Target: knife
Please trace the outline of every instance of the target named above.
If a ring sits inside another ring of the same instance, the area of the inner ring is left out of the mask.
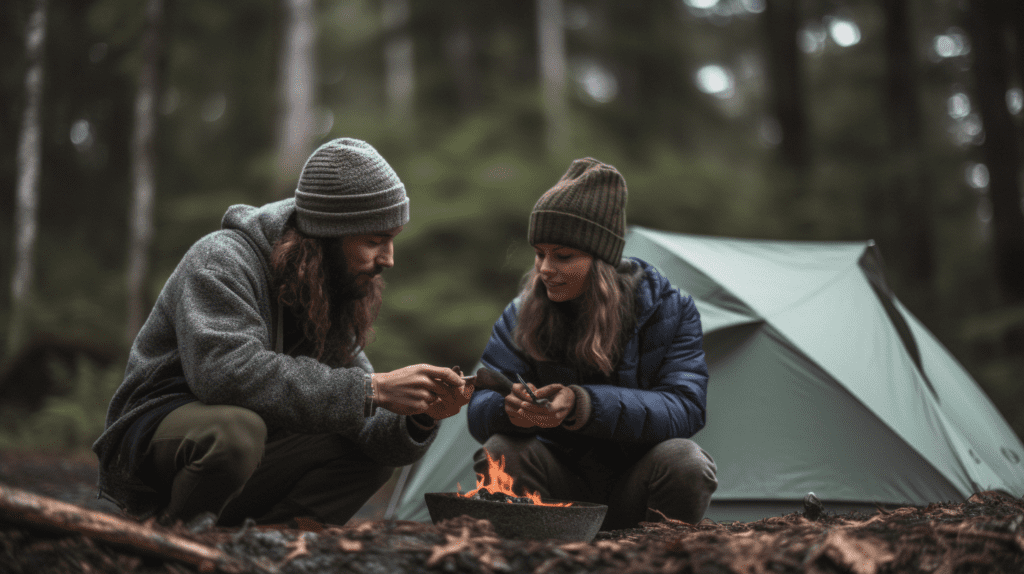
[[[520,374],[517,373],[517,379],[524,387],[534,403],[535,404],[541,404],[536,396],[530,388],[530,387]]]
[[[485,367],[481,367],[475,375],[461,376],[462,380],[469,384],[474,384],[476,388],[493,390],[503,396],[506,396],[512,392],[513,382],[501,373]],[[534,404],[550,407],[550,401],[545,398],[538,398],[524,381],[521,376],[517,374],[519,381],[524,385]]]

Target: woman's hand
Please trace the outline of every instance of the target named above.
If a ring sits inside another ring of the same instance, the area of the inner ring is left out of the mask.
[[[505,410],[514,425],[525,428],[536,426],[544,428],[551,428],[560,425],[567,416],[575,409],[575,393],[566,386],[559,384],[551,384],[538,389],[530,383],[530,388],[538,398],[547,398],[551,403],[547,406],[534,404],[522,383],[515,383],[512,391],[505,399]]]
[[[400,415],[412,415],[426,413],[435,418],[445,418],[458,412],[459,408],[467,403],[473,392],[473,385],[467,385],[452,369],[423,364],[406,367],[386,373],[376,373],[372,375],[376,403],[381,407]]]

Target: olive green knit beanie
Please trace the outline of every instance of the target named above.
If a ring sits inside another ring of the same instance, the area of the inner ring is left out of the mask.
[[[576,159],[556,185],[543,194],[534,207],[530,217],[528,239],[531,245],[549,243],[569,246],[590,253],[614,266],[619,264],[625,243],[625,208],[627,196],[627,187],[623,177],[614,167],[591,158]]]
[[[409,202],[404,185],[384,158],[369,143],[351,138],[338,138],[321,145],[308,159],[301,173],[295,195],[298,230],[312,237],[331,237],[376,233],[404,225],[409,222]]]

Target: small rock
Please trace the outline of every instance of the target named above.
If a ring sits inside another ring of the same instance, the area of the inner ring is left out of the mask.
[[[208,512],[203,512],[192,519],[184,527],[190,532],[196,534],[200,534],[209,530],[216,524],[218,518],[216,514],[206,511]]]
[[[824,511],[824,508],[821,502],[813,492],[809,492],[804,498],[803,502],[804,506],[804,511],[803,513],[804,517],[810,520],[816,520],[821,516]]]

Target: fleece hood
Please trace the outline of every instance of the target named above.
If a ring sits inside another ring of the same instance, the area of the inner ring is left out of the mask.
[[[295,214],[295,198],[289,198],[257,207],[239,204],[229,207],[222,219],[221,224],[222,229],[239,231],[253,247],[261,254],[264,261],[269,261],[273,246],[283,233],[287,223]]]

